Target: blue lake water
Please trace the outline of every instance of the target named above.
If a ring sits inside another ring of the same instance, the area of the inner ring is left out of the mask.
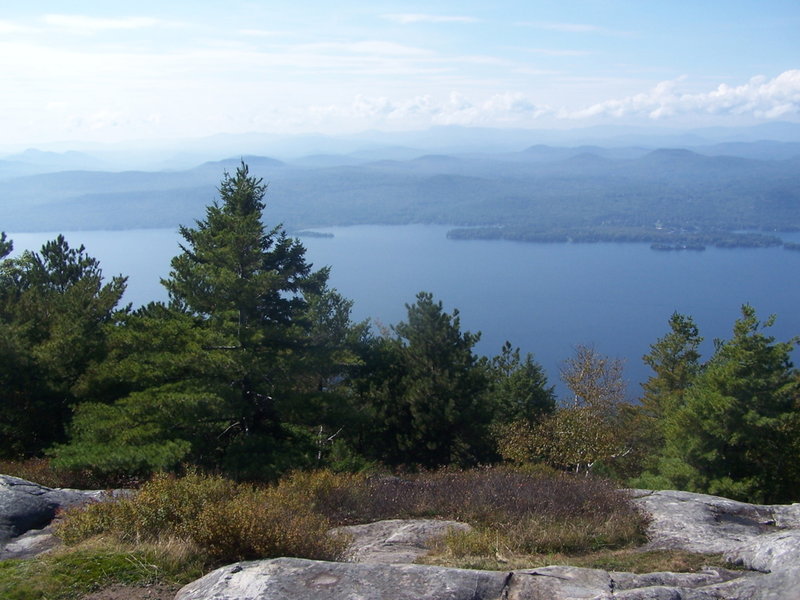
[[[559,364],[572,353],[575,344],[593,344],[599,352],[624,359],[631,397],[635,397],[649,373],[641,358],[652,343],[667,331],[667,320],[674,310],[693,316],[706,340],[703,350],[710,355],[713,338],[727,338],[744,302],[754,305],[762,319],[774,313],[779,317],[772,333],[782,341],[800,333],[800,253],[779,248],[751,249],[708,249],[703,252],[655,252],[646,244],[532,244],[498,241],[455,241],[446,239],[447,226],[359,226],[318,230],[333,233],[334,238],[302,238],[310,259],[317,267],[332,266],[331,285],[355,301],[354,318],[371,318],[387,326],[405,318],[405,303],[412,303],[418,290],[431,291],[449,310],[460,309],[462,328],[483,333],[476,351],[489,355],[496,354],[506,339],[530,353],[544,366],[552,383],[558,383]],[[84,244],[89,254],[98,258],[106,276],[122,273],[130,278],[125,300],[135,306],[167,297],[158,280],[169,273],[169,260],[180,250],[175,230],[146,230],[65,232],[70,245]],[[37,248],[56,235],[51,233],[12,233],[16,251]],[[797,234],[785,238],[800,241]]]

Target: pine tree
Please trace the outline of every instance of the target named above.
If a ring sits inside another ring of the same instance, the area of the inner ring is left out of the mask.
[[[732,339],[718,343],[715,354],[687,392],[682,406],[665,416],[666,449],[659,465],[660,474],[670,485],[693,491],[711,493],[754,502],[782,502],[800,499],[800,469],[797,463],[800,434],[800,378],[790,359],[790,353],[798,341],[778,342],[764,331],[774,323],[774,316],[760,323],[752,306],[744,305],[740,319],[735,322]]]
[[[642,386],[644,392],[640,405],[624,407],[623,414],[628,434],[628,443],[632,450],[626,460],[630,475],[640,475],[644,469],[654,469],[659,456],[663,450],[665,437],[664,428],[667,417],[682,406],[686,392],[702,370],[699,349],[702,339],[692,317],[675,312],[669,319],[669,332],[650,346],[650,351],[642,359],[654,372]],[[647,486],[647,478],[633,484]]]
[[[5,232],[0,232],[0,259],[5,258],[13,249],[13,245],[11,241],[7,239],[7,236]]]
[[[0,411],[0,430],[4,437],[4,454],[29,455],[38,454],[52,443],[63,439],[65,425],[75,400],[75,386],[91,363],[102,359],[106,351],[106,324],[110,322],[125,288],[125,277],[115,277],[105,284],[98,260],[87,255],[83,246],[71,248],[62,235],[45,244],[39,252],[24,252],[19,258],[5,258],[0,265]],[[2,235],[0,242],[2,252],[9,253],[10,245]]]
[[[233,176],[226,173],[219,188],[219,201],[213,203],[194,227],[181,227],[182,252],[173,259],[169,277],[162,281],[169,293],[170,305],[153,304],[124,317],[113,334],[111,358],[91,370],[81,383],[81,393],[88,401],[76,411],[70,444],[58,448],[56,454],[62,465],[122,474],[128,469],[142,474],[188,462],[227,471],[231,475],[247,478],[271,477],[288,468],[306,466],[315,454],[314,441],[306,430],[285,421],[298,413],[290,405],[311,377],[308,370],[331,370],[322,351],[314,337],[314,307],[326,293],[327,269],[313,271],[299,242],[288,237],[280,226],[267,230],[262,223],[266,186],[242,164]],[[308,360],[314,351],[318,360]]]
[[[494,409],[494,423],[501,424],[523,421],[532,426],[544,416],[552,413],[556,407],[556,399],[554,386],[548,384],[547,377],[541,365],[536,362],[530,353],[522,358],[519,348],[513,349],[508,340],[502,348],[500,354],[492,359],[491,366],[493,381],[490,393]]]
[[[487,368],[472,351],[480,335],[461,331],[458,309],[446,314],[441,302],[435,302],[431,293],[419,292],[415,304],[407,306],[407,320],[394,326],[394,335],[377,341],[376,364],[371,373],[366,403],[379,425],[372,451],[375,457],[390,463],[433,467],[450,464],[471,465],[489,456],[487,429],[492,413],[486,394],[491,381]]]
[[[700,354],[698,350],[703,338],[699,336],[699,331],[692,318],[676,312],[669,319],[670,332],[651,345],[651,351],[643,357],[644,362],[655,372],[642,386],[644,391],[641,404],[646,414],[657,421],[681,405],[683,395],[700,371]]]
[[[230,386],[238,390],[238,427],[245,433],[261,430],[274,431],[278,421],[273,399],[291,387],[291,364],[305,344],[303,333],[310,327],[304,320],[309,296],[322,293],[327,277],[327,269],[314,272],[305,258],[305,248],[278,225],[267,232],[262,222],[266,187],[261,180],[250,176],[248,168],[243,162],[232,177],[226,173],[219,189],[220,200],[207,208],[205,219],[197,222],[195,228],[181,227],[179,232],[185,241],[181,254],[173,259],[170,277],[163,282],[169,293],[172,305],[202,320],[204,326],[219,334],[222,342],[208,350],[231,354],[238,370],[231,374]]]

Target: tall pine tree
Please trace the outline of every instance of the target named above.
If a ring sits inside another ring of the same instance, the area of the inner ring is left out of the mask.
[[[162,281],[169,293],[169,306],[155,304],[126,316],[113,336],[113,357],[87,375],[82,389],[86,399],[104,402],[88,402],[80,406],[73,422],[71,444],[59,448],[56,455],[64,466],[85,467],[119,474],[175,468],[181,461],[222,469],[235,476],[247,478],[270,477],[287,468],[303,466],[314,450],[310,437],[286,423],[280,408],[293,394],[314,345],[311,304],[325,291],[327,269],[313,271],[299,242],[288,237],[280,226],[267,230],[262,222],[266,186],[242,164],[233,175],[225,174],[219,189],[219,200],[207,207],[205,217],[192,227],[180,227],[182,252],[173,259],[169,277]]]
[[[304,349],[310,324],[304,320],[308,306],[308,296],[322,294],[328,274],[326,269],[314,272],[305,258],[305,249],[297,240],[290,238],[279,225],[267,231],[262,222],[266,187],[261,180],[250,176],[248,168],[243,162],[233,176],[226,173],[219,189],[220,200],[207,207],[205,219],[197,222],[194,228],[180,227],[182,253],[173,259],[170,277],[163,282],[169,293],[172,305],[200,319],[204,326],[219,334],[221,342],[208,350],[231,354],[237,366],[236,372],[231,374],[229,385],[237,391],[237,427],[245,434],[259,431],[274,431],[279,419],[272,399],[290,389],[293,363]]]
[[[623,407],[622,414],[629,444],[632,450],[625,461],[631,475],[639,476],[646,468],[652,470],[664,446],[664,426],[667,417],[683,405],[685,394],[702,370],[699,348],[702,338],[692,317],[675,312],[669,319],[669,332],[650,346],[650,352],[643,356],[643,360],[654,372],[642,386],[644,392],[640,404]],[[647,486],[647,478],[633,484]]]

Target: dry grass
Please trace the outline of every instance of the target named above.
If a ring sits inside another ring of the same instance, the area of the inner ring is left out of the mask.
[[[193,542],[213,563],[278,556],[294,556],[319,559],[336,558],[344,550],[345,541],[332,538],[325,533],[331,526],[393,518],[442,518],[471,523],[475,531],[453,533],[442,540],[439,552],[455,559],[477,555],[489,557],[560,553],[576,555],[604,549],[630,547],[642,543],[645,521],[625,495],[606,481],[580,476],[529,473],[494,468],[465,471],[440,471],[407,478],[337,474],[327,471],[294,473],[272,486],[256,488],[217,477],[190,474],[181,478],[159,475],[142,487],[136,497],[91,506],[68,512],[55,531],[66,543],[73,544],[97,535],[113,534],[125,542],[153,541],[168,535]]]
[[[67,544],[74,545],[96,536],[112,536],[125,543],[150,544],[168,538],[178,539],[195,547],[196,553],[212,565],[249,559],[291,556],[320,559],[336,559],[344,550],[347,541],[326,535],[332,525],[326,517],[316,512],[306,498],[293,492],[292,486],[280,485],[258,489],[218,477],[190,473],[181,479],[161,474],[142,486],[136,496],[87,506],[66,511],[55,527],[55,533]]]
[[[0,473],[16,477],[48,487],[55,488],[96,489],[105,489],[109,487],[121,487],[118,482],[112,482],[98,479],[87,472],[58,469],[53,468],[49,459],[37,458],[36,459],[14,460],[0,460]]]
[[[617,548],[638,545],[644,541],[645,520],[625,495],[607,481],[581,476],[528,473],[498,468],[464,471],[443,471],[419,475],[412,478],[382,477],[327,481],[326,485],[312,493],[315,507],[338,525],[392,518],[418,517],[452,519],[469,523],[477,529],[469,533],[454,533],[446,538],[445,542],[453,556],[543,553],[553,552],[584,553],[606,548]]]
[[[417,561],[424,564],[456,568],[504,571],[535,568],[553,565],[564,565],[588,568],[637,573],[646,573],[667,571],[676,572],[697,572],[706,567],[720,567],[734,570],[738,567],[726,561],[720,554],[708,555],[675,550],[669,551],[641,551],[634,549],[607,550],[580,555],[557,553],[510,555],[469,555],[454,557],[445,547],[444,551],[434,551]]]

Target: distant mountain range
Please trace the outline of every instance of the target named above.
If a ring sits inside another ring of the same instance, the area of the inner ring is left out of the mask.
[[[331,153],[321,152],[280,160],[261,155],[237,155],[181,169],[121,171],[108,170],[112,160],[78,152],[28,151],[0,159],[0,231],[40,231],[177,227],[202,216],[204,207],[214,200],[221,176],[245,160],[253,173],[269,183],[267,218],[292,230],[352,224],[440,223],[456,226],[495,228],[486,236],[531,239],[553,230],[575,240],[577,233],[637,239],[658,226],[658,232],[730,232],[745,229],[766,231],[800,229],[800,139],[719,142],[690,148],[598,145],[552,146],[538,143],[521,146],[517,151],[466,148],[458,153],[416,151],[410,146],[386,145],[371,152]],[[452,130],[452,136],[477,136],[481,132]],[[385,141],[413,141],[410,134],[398,135]],[[800,128],[787,123],[787,131],[800,137]]]
[[[0,160],[35,170],[15,173],[19,175],[43,172],[43,167],[65,169],[143,170],[186,169],[205,162],[243,155],[269,156],[288,161],[309,158],[338,157],[336,163],[345,160],[359,163],[382,159],[405,160],[427,154],[445,154],[449,155],[515,153],[532,146],[551,146],[565,148],[593,146],[610,150],[636,146],[648,151],[660,148],[688,148],[700,153],[748,153],[747,158],[788,158],[793,149],[780,144],[800,144],[800,123],[770,122],[748,127],[677,129],[649,127],[605,126],[559,130],[507,129],[452,126],[441,126],[419,131],[386,132],[374,131],[338,136],[311,134],[289,136],[263,133],[221,134],[194,139],[172,140],[146,140],[105,144],[73,142],[52,143],[24,152],[8,150],[5,157],[0,149]],[[0,166],[0,177],[15,175]],[[768,142],[763,146],[743,147],[755,142]]]

